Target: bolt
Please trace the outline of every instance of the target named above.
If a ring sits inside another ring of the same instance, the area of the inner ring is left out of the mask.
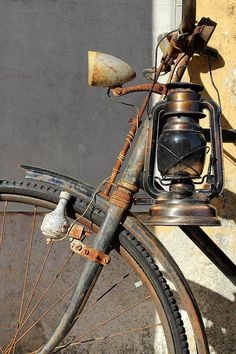
[[[80,245],[76,247],[76,250],[81,251],[82,250],[82,246]]]
[[[85,255],[88,255],[89,254],[89,250],[87,249],[85,249]]]

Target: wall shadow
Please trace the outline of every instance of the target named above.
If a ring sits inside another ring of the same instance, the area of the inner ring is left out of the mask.
[[[213,200],[212,203],[216,208],[219,216],[222,218],[229,220],[234,220],[236,223],[236,212],[235,208],[229,206],[231,206],[236,205],[236,194],[231,191],[227,189],[224,189],[221,195]]]
[[[195,55],[192,59],[188,67],[188,71],[190,79],[191,82],[195,82],[201,84],[204,88],[203,95],[208,99],[212,99],[212,98],[209,93],[204,86],[204,85],[201,78],[201,74],[204,73],[209,73],[209,65],[208,58],[201,56]],[[222,56],[219,54],[218,58],[215,60],[211,60],[211,68],[212,72],[221,68],[225,66],[225,62]],[[230,119],[225,117],[223,111],[221,116],[222,122],[222,129],[233,129],[234,127],[230,124],[229,120]],[[230,160],[233,164],[236,164],[236,160],[234,156],[224,149],[223,148],[223,152],[226,158]],[[233,144],[236,146],[236,143]],[[214,76],[213,79],[214,81]]]

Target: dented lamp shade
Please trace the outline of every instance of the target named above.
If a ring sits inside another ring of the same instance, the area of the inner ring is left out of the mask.
[[[122,86],[126,82],[131,81],[136,75],[134,71],[130,65],[126,63],[122,60],[113,56],[103,53],[99,52],[89,51],[88,54],[88,84],[91,86],[97,86],[113,88]]]

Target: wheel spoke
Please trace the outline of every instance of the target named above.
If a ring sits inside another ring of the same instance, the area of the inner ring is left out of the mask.
[[[101,295],[89,306],[83,311],[75,318],[75,321],[83,314],[89,310],[93,307],[106,295],[112,290],[116,288],[119,284],[131,274],[133,273],[132,269],[129,273],[127,273],[123,276],[114,284]],[[29,327],[21,336],[16,342],[16,343],[20,340],[34,328],[36,324],[40,321],[57,305],[68,293],[74,289],[77,284],[75,284],[58,299],[48,310],[44,312],[44,314]],[[71,258],[73,254],[73,252],[71,256],[70,254],[70,258]]]
[[[133,270],[132,270],[128,273],[127,273],[123,276],[114,284],[95,300],[79,314],[75,317],[75,322],[81,316],[96,305],[99,301],[103,298],[114,289],[124,280],[128,277],[133,273]]]
[[[18,325],[20,324],[21,320],[22,313],[23,309],[25,294],[28,281],[28,277],[30,261],[32,250],[32,246],[34,234],[35,229],[36,217],[37,207],[35,207],[33,218],[32,228],[31,233],[28,250],[27,260],[25,272],[24,282],[22,292],[21,302],[19,315],[18,320]]]
[[[165,288],[164,278],[155,265],[153,260],[133,235],[121,230],[114,245],[111,264],[103,270],[96,285],[90,295],[90,290],[87,295],[88,303],[75,314],[74,322],[78,322],[79,327],[73,328],[64,342],[58,342],[62,335],[55,330],[58,319],[62,317],[72,292],[78,283],[84,258],[79,256],[75,256],[66,243],[51,243],[47,247],[39,229],[41,218],[45,215],[45,210],[41,212],[37,207],[51,209],[55,208],[53,202],[47,202],[50,198],[50,193],[45,192],[45,200],[34,197],[33,190],[26,195],[1,195],[2,201],[2,211],[0,231],[1,266],[3,286],[1,292],[5,306],[2,319],[1,332],[0,354],[15,354],[19,352],[35,354],[44,347],[49,349],[50,353],[56,353],[68,347],[78,346],[78,352],[83,352],[85,343],[94,350],[98,351],[104,347],[117,348],[118,339],[109,340],[120,336],[124,336],[124,346],[132,344],[136,348],[149,345],[149,340],[144,332],[150,330],[150,334],[160,341],[160,347],[164,349],[163,353],[172,352],[175,347],[175,343],[171,336],[173,332],[169,324],[165,309],[168,308],[168,298],[172,301],[172,295],[159,289]],[[87,205],[77,200],[73,205],[75,213],[69,215],[75,216]],[[98,221],[94,229],[96,235],[102,221],[103,213],[98,214]],[[93,238],[87,238],[82,240],[88,247],[93,247]],[[92,222],[89,217],[84,219],[82,223],[86,228]],[[30,213],[30,219],[25,212],[31,204],[34,208]],[[57,342],[56,349],[50,342],[54,335]],[[170,319],[176,318],[177,311],[170,311]],[[17,255],[12,251],[17,247]],[[156,312],[158,316],[156,321],[154,316]],[[8,234],[12,236],[7,238]]]
[[[29,241],[29,245],[28,248],[26,265],[25,272],[23,287],[22,291],[20,309],[18,318],[18,322],[16,332],[14,336],[13,345],[13,349],[12,347],[13,354],[15,354],[15,345],[19,330],[21,319],[23,308],[25,298],[25,294],[28,281],[28,277],[30,261],[31,257],[32,250],[32,246],[35,229],[36,218],[37,206],[36,208],[35,206],[34,211],[32,226],[31,233]]]
[[[52,242],[49,246],[48,250],[45,257],[42,265],[39,272],[34,285],[28,302],[21,320],[20,327],[21,328],[22,328],[22,324],[25,318],[29,307],[31,303],[37,287],[39,283],[41,277],[45,266],[51,251],[52,247]]]
[[[76,286],[76,284],[74,284],[52,305],[30,326],[16,341],[15,344],[16,344],[30,332],[37,324],[38,323],[55,307],[61,300],[73,290]]]
[[[52,248],[52,244],[51,243],[44,259],[41,267],[37,276],[29,297],[27,304],[23,312],[23,309],[25,301],[26,287],[27,289],[29,270],[30,262],[32,251],[32,247],[35,228],[36,220],[37,207],[35,207],[33,218],[31,233],[28,246],[27,253],[27,258],[24,277],[22,292],[21,297],[20,308],[17,322],[16,331],[12,338],[6,347],[3,351],[4,354],[15,354],[16,344],[30,332],[55,306],[70,292],[75,288],[75,285],[71,286],[65,293],[44,312],[42,316],[35,321],[23,334],[19,336],[19,333],[36,310],[42,302],[45,297],[49,291],[58,279],[72,258],[75,252],[71,252],[69,256],[63,264],[46,289],[28,314],[27,313],[30,306],[44,269],[48,258]],[[3,237],[5,226],[7,207],[7,203],[6,201],[3,216],[3,220],[1,230],[1,240],[3,240]]]
[[[6,348],[5,347],[4,354],[12,353],[11,352],[14,347],[15,343],[15,336],[13,336],[13,337]]]
[[[132,309],[136,307],[145,301],[151,298],[151,296],[149,295],[147,296],[146,296],[134,304],[133,304],[125,309],[114,316],[103,322],[102,322],[87,332],[83,334],[79,337],[75,339],[75,342],[79,342],[85,337],[91,334],[97,330],[103,327],[112,321],[125,314]],[[65,346],[56,347],[56,349],[60,349],[60,350],[69,346],[69,345],[74,342],[71,342],[64,345]]]
[[[9,349],[11,346],[13,342],[14,338],[14,336],[10,341],[6,347],[3,352],[5,353],[3,354],[8,353]]]
[[[130,333],[135,333],[147,330],[161,326],[161,325],[160,321],[159,323],[152,324],[145,326],[137,328],[133,328],[128,330],[123,331],[114,333],[113,334],[101,337],[92,338],[87,340],[81,341],[72,342],[66,346],[68,347],[89,343],[97,341],[105,340],[109,339],[123,335],[132,334]],[[57,350],[53,352],[54,354],[60,351],[66,347],[64,346],[60,346],[62,347],[57,347]],[[32,354],[34,353],[29,353]]]
[[[38,307],[42,302],[45,297],[51,288],[55,283],[56,281],[62,273],[65,268],[70,261],[74,253],[72,252],[69,256],[69,258],[64,263],[60,269],[51,282],[38,300],[37,302],[28,315],[21,324],[20,329],[21,330],[24,326],[25,324]]]

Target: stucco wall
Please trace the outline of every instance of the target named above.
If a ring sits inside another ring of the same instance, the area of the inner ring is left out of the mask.
[[[230,282],[177,228],[162,228],[156,227],[154,231],[175,257],[188,280],[201,309],[207,329],[211,353],[231,354],[236,352],[235,333],[236,314],[235,297],[235,288]],[[222,127],[226,129],[236,128],[236,93],[235,89],[236,79],[235,53],[236,47],[236,30],[235,15],[236,5],[235,1],[220,1],[210,2],[199,0],[197,4],[197,18],[209,17],[217,22],[217,27],[209,44],[218,49],[220,56],[217,61],[212,61],[212,73],[215,84],[219,91],[222,104]],[[235,261],[236,245],[236,208],[236,196],[235,155],[236,149],[234,144],[224,144],[224,154],[225,184],[223,194],[214,203],[222,220],[222,226],[214,228],[204,228],[218,246],[222,248],[231,259]],[[196,56],[191,62],[186,79],[190,76],[193,82],[197,82],[204,85],[205,89],[203,95],[218,102],[217,95],[210,78],[207,59]]]

